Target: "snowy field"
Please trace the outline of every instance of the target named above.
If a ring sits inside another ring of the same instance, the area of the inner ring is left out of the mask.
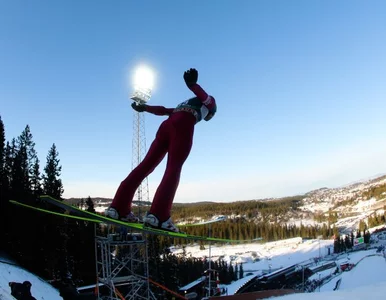
[[[338,263],[347,262],[357,265],[350,271],[342,273],[324,285],[313,293],[291,295],[279,297],[281,299],[352,299],[383,299],[386,292],[386,262],[384,257],[374,249],[336,256],[328,255],[328,249],[332,247],[333,240],[311,240],[303,241],[300,237],[281,241],[269,243],[254,243],[238,245],[211,246],[210,250],[213,261],[220,258],[233,263],[243,263],[244,274],[251,274],[226,286],[230,295],[251,278],[264,272],[271,271],[296,264],[311,264],[319,255],[325,260],[333,260]],[[4,259],[0,259],[0,300],[7,300],[15,299],[10,295],[10,289],[8,285],[9,281],[22,282],[27,280],[32,283],[31,293],[37,300],[60,300],[59,292],[39,278]],[[209,246],[207,245],[205,250],[200,250],[198,245],[186,247],[186,254],[195,257],[209,257]],[[338,291],[333,291],[338,279],[342,280]],[[182,253],[182,249],[172,249],[175,254]],[[321,276],[325,273],[331,272],[331,270],[320,272]]]

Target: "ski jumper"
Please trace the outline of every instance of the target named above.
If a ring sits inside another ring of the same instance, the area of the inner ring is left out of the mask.
[[[132,202],[135,192],[141,183],[159,164],[168,153],[166,169],[162,179],[155,193],[149,213],[156,215],[161,222],[165,221],[169,218],[172,205],[179,182],[182,167],[191,150],[193,139],[195,124],[204,119],[210,114],[214,115],[217,109],[216,103],[214,98],[206,93],[197,83],[188,88],[197,96],[181,103],[175,108],[166,108],[162,106],[153,106],[145,105],[145,111],[159,116],[168,115],[168,119],[162,122],[156,134],[156,136],[143,160],[121,183],[116,193],[111,206],[117,210],[121,216],[127,215],[131,210]]]

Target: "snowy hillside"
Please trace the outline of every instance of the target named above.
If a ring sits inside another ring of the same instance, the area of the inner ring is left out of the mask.
[[[369,197],[377,188],[381,190],[386,186],[386,177],[384,176],[378,178],[353,184],[338,188],[330,189],[325,188],[310,192],[306,194],[303,200],[303,206],[300,207],[301,211],[307,213],[328,215],[329,211],[336,213],[338,220],[334,225],[339,229],[341,233],[348,233],[354,230],[358,229],[360,221],[367,222],[367,218],[375,213],[383,215],[385,211],[384,208],[386,205],[386,192],[381,193],[378,197]]]
[[[386,192],[383,198],[377,200],[373,198],[367,199],[363,197],[363,193],[371,189],[372,188],[386,184],[386,176],[379,177],[380,178],[362,182],[338,188],[329,189],[325,188],[307,193],[305,198],[303,199],[304,203],[303,209],[314,212],[320,211],[321,212],[328,212],[328,210],[334,208],[338,211],[343,212],[348,208],[348,212],[361,213],[371,209],[383,208],[386,200]],[[345,204],[351,202],[352,201],[351,205]]]
[[[287,211],[285,216],[279,216],[278,220],[288,224],[305,225],[316,225],[326,223],[329,212],[336,214],[338,220],[335,224],[330,223],[339,229],[341,233],[348,233],[354,230],[358,229],[360,221],[367,222],[367,218],[375,213],[380,214],[384,214],[384,207],[386,206],[386,175],[380,177],[361,181],[337,188],[323,188],[306,193],[302,198],[302,204],[297,210]],[[103,212],[111,202],[111,199],[101,198],[94,198],[94,206],[97,212]],[[385,191],[376,197],[371,197],[372,192],[378,188]],[[325,221],[317,221],[316,216],[323,216]],[[237,217],[246,217],[229,215],[227,217],[231,219]],[[259,221],[259,215],[254,215],[255,221]],[[73,203],[77,201],[76,199],[68,199]],[[277,199],[265,199],[264,201],[279,200]],[[216,209],[216,203],[213,203],[213,208]],[[185,220],[174,220],[180,223]]]

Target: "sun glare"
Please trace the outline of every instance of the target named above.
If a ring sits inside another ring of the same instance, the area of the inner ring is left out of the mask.
[[[148,67],[142,65],[137,68],[134,75],[134,86],[135,88],[144,89],[149,89],[151,90],[154,86],[154,74],[152,70]]]

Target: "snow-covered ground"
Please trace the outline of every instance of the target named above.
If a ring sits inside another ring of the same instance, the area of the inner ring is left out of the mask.
[[[220,258],[230,263],[243,263],[244,274],[251,274],[229,285],[222,287],[227,287],[228,295],[232,295],[250,279],[257,275],[261,275],[264,272],[269,272],[281,268],[290,266],[296,264],[308,264],[314,262],[314,259],[320,256],[327,257],[329,247],[332,254],[333,240],[308,240],[303,242],[301,238],[295,238],[275,242],[265,243],[254,243],[235,245],[215,246],[211,246],[210,249],[212,260],[216,260]],[[204,250],[200,250],[200,246],[187,246],[185,249],[187,255],[194,257],[209,257],[209,246]],[[178,254],[182,253],[183,249],[173,249],[174,254]]]
[[[337,255],[328,255],[328,248],[332,254],[333,240],[312,240],[302,241],[298,238],[278,242],[266,243],[255,243],[231,246],[232,245],[220,246],[211,246],[210,251],[213,260],[221,258],[229,262],[238,263],[242,262],[244,274],[250,274],[228,285],[220,285],[228,289],[228,295],[232,295],[242,286],[256,275],[260,275],[264,272],[274,271],[278,268],[287,267],[296,264],[305,265],[309,265],[315,262],[315,258],[321,257],[322,261],[318,264],[329,261],[335,261],[337,265],[347,262],[356,265],[353,269],[342,273],[318,289],[313,293],[298,294],[280,297],[287,299],[331,299],[383,299],[386,292],[386,261],[382,254],[376,252],[376,249],[365,250]],[[189,246],[185,248],[186,254],[195,257],[209,257],[209,248],[207,245],[205,250],[200,250],[198,246]],[[326,275],[330,275],[336,268],[336,267],[316,273],[311,279],[325,278]],[[335,287],[336,283],[341,278],[340,288],[336,291],[332,291]],[[174,254],[182,253],[182,249],[173,249]]]
[[[238,245],[226,245],[222,246],[212,245],[210,249],[211,255],[214,260],[221,258],[232,263],[243,263],[245,277],[227,286],[229,296],[234,293],[245,283],[255,276],[267,272],[273,271],[279,268],[286,267],[296,264],[303,264],[312,265],[320,255],[324,261],[334,261],[338,264],[348,262],[355,265],[354,269],[340,274],[322,286],[313,293],[300,294],[284,296],[281,298],[288,299],[331,299],[383,299],[386,292],[386,261],[381,252],[377,253],[375,249],[353,252],[348,254],[334,255],[328,255],[329,249],[332,254],[333,240],[302,240],[300,237],[286,240],[268,243],[253,243]],[[9,281],[22,282],[27,280],[32,283],[31,293],[37,300],[61,300],[59,292],[41,279],[15,265],[10,261],[0,260],[0,300],[11,300]],[[200,250],[199,245],[185,247],[186,254],[195,257],[209,257],[209,244],[205,250]],[[331,274],[332,268],[313,275],[315,279]],[[339,278],[342,280],[338,291],[333,291]],[[182,253],[182,249],[173,249],[173,253],[177,254]]]
[[[259,242],[246,244],[218,246],[211,246],[211,252],[212,260],[216,260],[220,258],[228,262],[235,261],[233,262],[243,263],[243,268],[245,273],[249,272],[281,268],[300,263],[319,257],[320,250],[320,256],[325,257],[328,253],[328,248],[333,247],[333,240],[307,240],[303,242],[301,238],[294,238],[281,241],[266,243]],[[209,256],[209,246],[204,250],[200,250],[200,246],[187,246],[185,249],[187,256],[198,257]],[[183,250],[181,248],[172,250],[176,254],[180,254]],[[331,254],[333,249],[331,249]]]
[[[380,256],[370,256],[362,259],[358,264],[358,265],[348,272],[343,272],[340,276],[336,277],[328,283],[321,287],[319,292],[304,294],[297,294],[280,297],[280,299],[287,300],[295,299],[297,300],[316,299],[314,300],[323,299],[340,299],[360,300],[367,299],[384,299],[386,294],[386,259]],[[341,279],[339,290],[333,292],[336,282]]]
[[[24,281],[28,281],[32,284],[31,289],[31,294],[38,300],[62,300],[62,298],[59,294],[59,291],[54,288],[49,284],[37,276],[13,264],[13,262],[7,259],[0,258],[0,300],[12,300],[16,299],[11,295],[11,290],[9,286],[9,282],[23,283]]]

